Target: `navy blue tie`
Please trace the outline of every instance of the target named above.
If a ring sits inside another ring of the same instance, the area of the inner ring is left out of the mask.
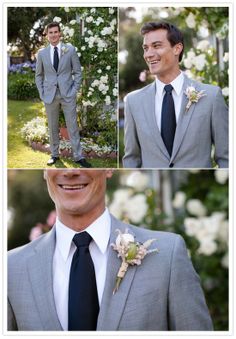
[[[54,47],[54,51],[53,64],[54,68],[56,71],[57,73],[59,62],[58,48],[56,47]]]
[[[174,103],[172,95],[172,90],[173,88],[171,84],[164,86],[165,93],[162,105],[161,120],[161,136],[170,156],[171,156],[172,152],[175,133],[176,127],[176,123],[175,110]]]
[[[94,267],[92,259],[89,250],[89,244],[93,238],[85,231],[74,236],[73,241],[77,247],[77,249],[74,254],[72,261],[70,273],[69,289],[68,312],[68,331],[95,331],[97,326],[97,321],[99,310],[99,306],[96,282]]]

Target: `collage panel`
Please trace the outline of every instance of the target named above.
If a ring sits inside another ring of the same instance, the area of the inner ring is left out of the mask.
[[[131,170],[48,169],[44,170],[8,170],[8,220],[8,331],[73,331],[77,330],[118,331],[213,331],[225,331],[229,330],[228,319],[228,282],[228,170]],[[78,283],[75,293],[71,280],[77,268],[84,271],[76,278]],[[91,258],[94,265],[92,270],[95,286],[90,284],[92,277],[85,285],[83,280],[89,277]],[[83,239],[74,239],[78,234],[89,235],[90,245]],[[81,249],[89,245],[90,258],[84,259],[85,253]],[[76,307],[76,320],[72,314]],[[82,299],[84,308],[78,306]],[[73,266],[74,258],[78,264]],[[79,259],[75,255],[79,251]],[[80,262],[85,260],[85,266]]]
[[[228,119],[229,84],[228,80],[229,54],[229,6],[210,7],[162,7],[134,6],[134,7],[119,7],[119,86],[120,104],[119,109],[120,117],[119,121],[120,131],[120,166],[126,168],[228,168],[228,144],[229,140]]]
[[[49,166],[56,168],[90,167],[97,168],[117,168],[118,146],[117,140],[118,74],[117,56],[118,34],[118,14],[117,7],[7,7],[7,41],[8,64],[8,168],[45,168]]]

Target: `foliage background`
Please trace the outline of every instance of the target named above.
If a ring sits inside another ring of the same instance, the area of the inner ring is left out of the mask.
[[[150,229],[174,232],[182,235],[185,241],[195,268],[200,276],[214,325],[215,330],[228,330],[228,170],[197,170],[191,171],[183,170],[167,171],[163,170],[155,171],[142,171],[116,170],[112,179],[108,181],[107,202],[109,209],[116,217],[130,223]],[[54,223],[55,215],[51,213],[54,209],[53,203],[49,198],[42,170],[8,170],[8,207],[9,215],[8,232],[9,236],[8,245],[10,249],[29,242],[29,236],[32,240],[43,232],[48,231]]]

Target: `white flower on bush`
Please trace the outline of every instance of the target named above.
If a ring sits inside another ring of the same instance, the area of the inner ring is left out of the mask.
[[[113,91],[113,96],[117,97],[118,93],[118,89],[116,88],[114,88]]]
[[[64,7],[64,11],[67,12],[71,11],[70,10],[70,8],[68,7]]]
[[[194,64],[194,60],[196,56],[195,52],[192,50],[191,50],[187,52],[187,56],[184,60],[184,66],[187,68],[192,68],[193,64]]]
[[[224,184],[227,182],[228,178],[228,170],[220,169],[216,170],[215,169],[214,174],[215,178],[217,182],[217,183]]]
[[[217,245],[215,241],[209,237],[210,238],[203,238],[201,242],[200,241],[200,246],[197,251],[199,254],[203,254],[204,255],[209,256],[216,252],[217,248]]]
[[[209,41],[207,40],[204,40],[200,41],[197,45],[197,49],[203,51],[203,52],[207,51],[207,50],[209,47]]]
[[[222,90],[223,97],[224,96],[229,96],[229,88],[228,87],[224,87]]]
[[[72,25],[74,25],[78,22],[75,20],[71,20],[70,23]]]
[[[87,48],[85,46],[81,46],[81,50],[83,51]]]
[[[224,54],[223,60],[224,62],[228,62],[229,60],[229,54],[230,53],[226,52]]]
[[[102,83],[106,84],[108,81],[108,75],[104,75],[106,76],[101,76],[100,81]]]
[[[98,17],[95,23],[98,27],[101,23],[105,22],[104,21],[103,18],[99,17]]]
[[[132,193],[132,190],[130,189],[119,189],[114,192],[113,197],[112,203],[110,204],[109,209],[110,213],[112,213],[115,217],[120,218],[121,218],[124,212],[124,207],[127,203]]]
[[[88,23],[93,22],[93,18],[94,17],[90,16],[86,18],[86,22]]]
[[[111,66],[109,64],[107,67],[106,65],[106,70],[110,70],[111,68]]]
[[[206,56],[205,54],[201,54],[197,56],[196,56],[194,60],[193,61],[195,66],[198,71],[204,70],[203,69],[206,64]]]
[[[60,23],[62,19],[59,17],[55,16],[53,19],[53,22],[57,22]]]
[[[27,122],[21,129],[21,134],[24,139],[29,142],[35,141],[44,143],[48,142],[49,138],[48,128],[47,128],[45,119],[40,117],[37,117]]]
[[[131,174],[126,177],[126,181],[125,183],[126,185],[131,187],[138,191],[142,191],[147,188],[148,182],[149,182],[149,178],[147,174],[143,173],[140,171],[132,171]]]
[[[189,13],[188,17],[186,19],[186,23],[189,28],[195,28],[196,24],[195,17],[193,13]]]
[[[110,96],[106,96],[105,99],[105,101],[106,105],[110,105],[111,104],[111,100]]]
[[[188,200],[186,205],[187,211],[191,214],[195,216],[200,216],[198,217],[205,216],[207,211],[205,207],[199,199],[191,199],[189,200]]]
[[[143,194],[137,194],[135,195],[129,199],[124,207],[124,212],[126,212],[126,216],[131,220],[131,222],[137,223],[141,222],[146,214],[148,209],[148,205],[146,201],[146,196]]]
[[[113,31],[112,27],[104,27],[101,32],[101,33],[103,36],[107,35],[111,35]]]
[[[96,12],[96,8],[91,8],[90,13],[95,13]]]
[[[115,10],[113,8],[109,8],[109,14],[114,14]]]
[[[178,191],[177,193],[176,191],[174,198],[172,202],[173,207],[177,209],[182,208],[184,205],[186,198],[186,194],[184,192],[180,191]]]

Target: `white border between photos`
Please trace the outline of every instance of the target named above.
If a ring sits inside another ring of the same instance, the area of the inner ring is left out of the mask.
[[[2,1],[0,11],[0,17],[2,24],[1,35],[0,52],[2,83],[2,89],[0,92],[0,101],[2,104],[1,125],[2,133],[1,135],[2,145],[0,153],[2,162],[0,168],[1,181],[2,187],[0,195],[0,200],[2,224],[1,240],[0,245],[2,256],[2,265],[0,287],[1,294],[0,299],[1,306],[0,309],[1,338],[6,337],[16,338],[20,336],[24,336],[34,338],[41,336],[48,336],[55,338],[62,336],[78,336],[76,333],[54,332],[6,332],[7,308],[6,295],[7,291],[6,286],[6,278],[7,274],[6,265],[7,237],[7,135],[7,55],[6,51],[7,43],[7,7],[14,6],[22,7],[26,6],[39,7],[45,6],[50,7],[62,6],[71,7],[69,6],[94,7],[110,6],[117,7],[130,7],[134,6],[139,7],[171,6],[194,7],[207,6],[212,7],[229,6],[229,32],[230,59],[229,68],[229,78],[230,100],[229,104],[230,112],[229,137],[230,147],[229,153],[230,157],[230,164],[229,173],[230,177],[229,194],[229,209],[230,213],[229,218],[229,308],[229,331],[215,332],[146,332],[90,332],[79,334],[79,336],[90,338],[101,336],[111,338],[115,336],[145,337],[162,336],[166,336],[173,338],[180,336],[189,337],[193,338],[199,336],[202,338],[208,338],[214,336],[225,338],[234,336],[235,328],[234,323],[236,320],[234,307],[236,300],[233,288],[233,282],[235,282],[235,274],[234,245],[236,239],[234,229],[234,206],[235,182],[233,174],[235,167],[234,134],[236,130],[234,114],[234,103],[236,106],[234,80],[236,76],[234,62],[236,55],[235,33],[236,5],[233,0],[229,1],[208,1],[200,0],[195,2],[181,1],[148,1],[148,3],[139,0],[131,1],[78,1],[49,1],[43,0],[39,2],[35,2],[27,1]]]

